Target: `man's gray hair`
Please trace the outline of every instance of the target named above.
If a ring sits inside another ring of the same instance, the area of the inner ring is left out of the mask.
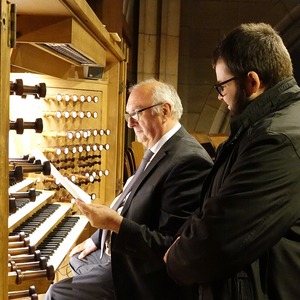
[[[175,88],[170,84],[159,81],[155,79],[151,78],[151,79],[146,80],[139,83],[133,86],[129,89],[129,92],[144,85],[148,85],[151,86],[152,90],[152,96],[153,104],[161,103],[161,102],[170,104],[173,117],[178,120],[181,118],[183,111],[181,100]],[[160,109],[160,107],[155,107],[151,109],[157,113],[158,113]]]

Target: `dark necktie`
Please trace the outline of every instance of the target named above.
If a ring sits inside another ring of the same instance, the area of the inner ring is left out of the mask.
[[[117,211],[119,208],[123,206],[126,198],[129,192],[130,193],[135,187],[135,185],[141,175],[145,169],[146,166],[149,162],[153,154],[153,152],[149,149],[148,148],[144,155],[139,167],[130,182],[122,192],[117,201],[113,204],[112,209]],[[108,230],[104,229],[102,230],[101,245],[101,253],[100,258],[102,257],[105,243],[107,236]]]

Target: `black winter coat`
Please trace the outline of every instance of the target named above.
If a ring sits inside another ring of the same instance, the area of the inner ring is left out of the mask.
[[[300,89],[293,78],[288,78],[250,102],[241,115],[231,121],[231,137],[220,148],[213,168],[204,185],[202,196],[203,206],[183,225],[181,239],[171,248],[168,256],[167,269],[170,277],[182,284],[199,283],[200,300],[234,300],[238,299],[257,300],[300,300],[300,288],[299,284],[300,274]]]

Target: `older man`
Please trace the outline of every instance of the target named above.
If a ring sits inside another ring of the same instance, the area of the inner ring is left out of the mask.
[[[138,139],[146,148],[152,152],[152,157],[143,170],[128,180],[121,195],[116,198],[112,205],[116,210],[102,205],[87,205],[80,201],[77,201],[80,208],[89,218],[92,225],[99,228],[92,237],[73,249],[70,263],[76,276],[57,283],[52,286],[48,292],[46,299],[124,299],[139,300],[194,299],[194,289],[177,286],[167,275],[163,259],[164,253],[173,241],[173,237],[183,223],[199,204],[200,193],[204,179],[211,168],[212,162],[209,156],[199,143],[180,125],[179,120],[182,114],[182,105],[179,97],[173,86],[154,80],[148,80],[133,87],[128,100],[125,117],[129,128],[133,128]],[[109,230],[102,248],[103,234]],[[135,180],[133,186],[128,189],[131,180]]]

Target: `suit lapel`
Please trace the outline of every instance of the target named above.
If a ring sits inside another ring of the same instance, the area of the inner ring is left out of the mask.
[[[130,206],[132,201],[134,197],[138,191],[141,184],[143,184],[145,178],[147,178],[149,174],[155,167],[159,162],[162,159],[167,155],[168,151],[174,147],[178,140],[187,135],[187,134],[186,130],[182,127],[161,147],[161,148],[153,158],[150,162],[143,174],[136,183],[134,188],[131,192],[127,199],[123,209],[120,215],[124,215],[127,211]]]
[[[146,169],[135,184],[135,187],[131,192],[127,199],[121,214],[122,215],[125,213],[131,204],[132,200],[139,189],[140,185],[144,182],[144,179],[148,177],[148,175],[152,170],[166,154],[166,152],[164,151],[160,151],[163,149],[160,149],[160,150],[154,157],[150,162]]]

